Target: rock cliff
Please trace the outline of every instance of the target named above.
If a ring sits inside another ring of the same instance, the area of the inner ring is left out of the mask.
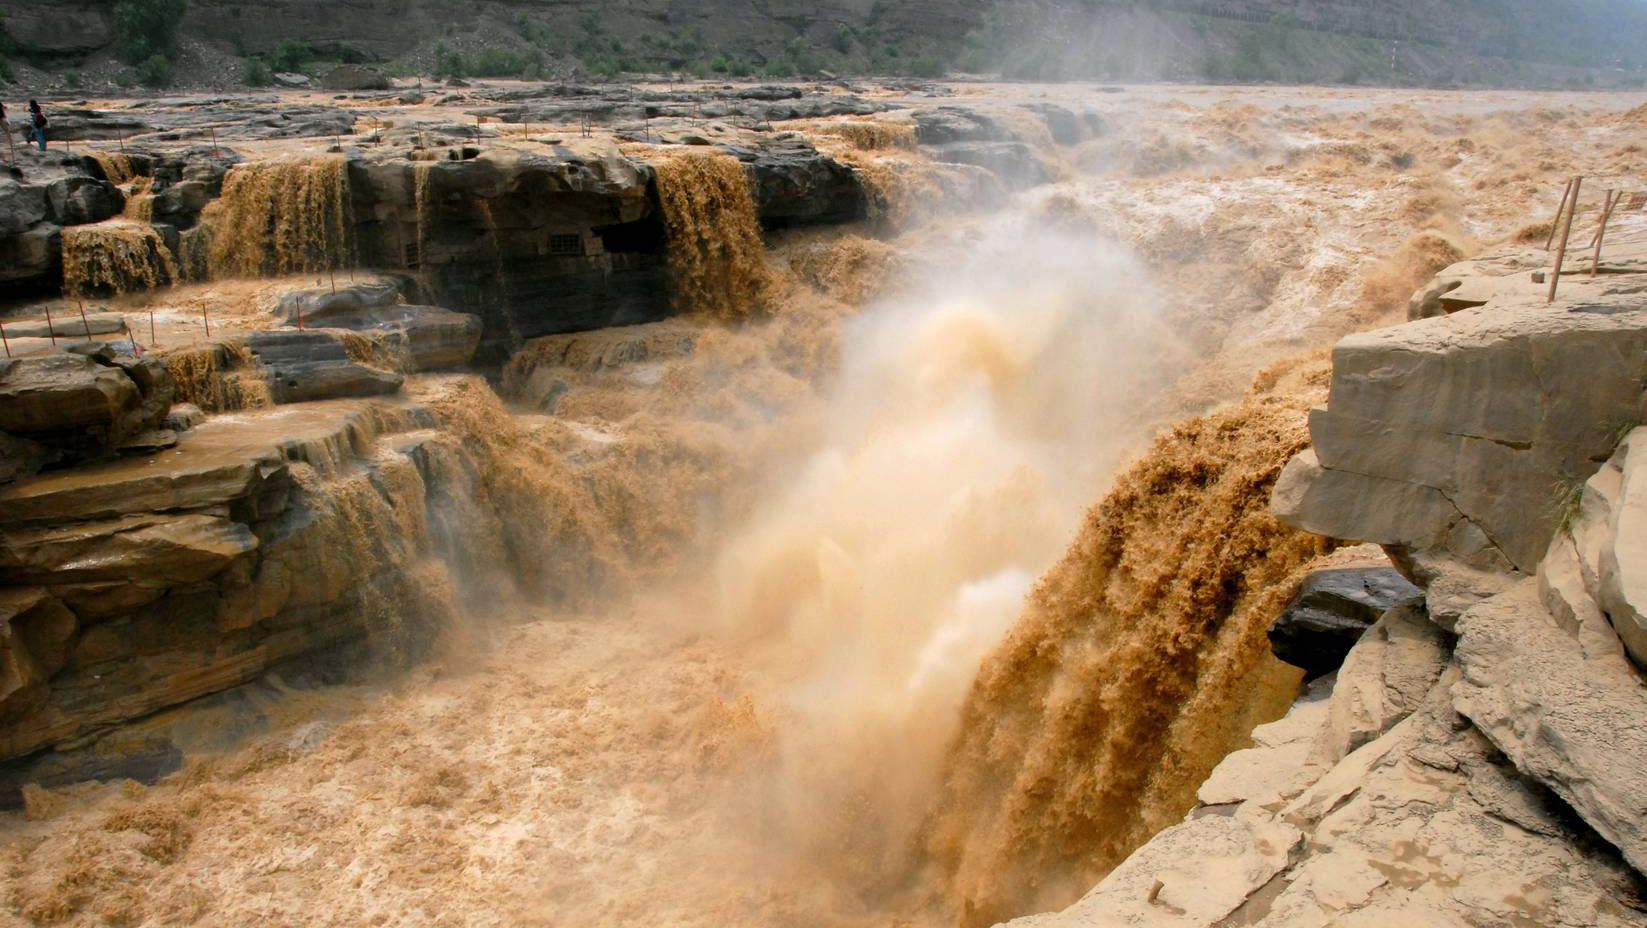
[[[1624,927],[1647,919],[1647,725],[1640,569],[1647,429],[1638,428],[1647,378],[1647,301],[1635,276],[1574,277],[1551,306],[1520,266],[1512,279],[1482,280],[1529,259],[1506,256],[1443,272],[1486,298],[1447,314],[1349,338],[1337,345],[1329,403],[1311,415],[1313,449],[1297,455],[1273,490],[1273,508],[1285,521],[1333,537],[1377,542],[1426,595],[1389,609],[1359,641],[1336,673],[1314,682],[1285,718],[1253,732],[1254,747],[1228,756],[1199,789],[1200,805],[1181,823],[1156,836],[1065,912],[1014,920],[1015,928],[1250,925],[1511,924]]]

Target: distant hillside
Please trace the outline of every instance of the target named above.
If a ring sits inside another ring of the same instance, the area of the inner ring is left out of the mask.
[[[1642,0],[948,0],[771,0],[756,4],[717,0],[478,0],[456,3],[421,0],[90,0],[0,0],[0,18],[10,39],[0,50],[33,80],[77,80],[81,70],[125,81],[222,83],[222,69],[241,61],[249,74],[322,67],[336,61],[372,62],[398,74],[609,77],[628,72],[795,76],[814,73],[935,75],[956,70],[1029,78],[1320,82],[1405,85],[1641,86],[1647,83],[1647,3]],[[136,7],[163,19],[182,8],[175,35],[135,45],[116,26],[116,6]]]

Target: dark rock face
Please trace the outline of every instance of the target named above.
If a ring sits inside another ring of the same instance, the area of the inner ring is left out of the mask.
[[[325,74],[320,81],[325,89],[345,91],[387,90],[394,86],[386,74],[376,69],[354,65],[342,65]]]
[[[393,280],[371,280],[333,290],[303,290],[284,295],[275,312],[293,326],[301,318],[305,326],[379,333],[386,351],[404,358],[409,368],[417,372],[462,367],[472,359],[481,339],[482,325],[480,317],[433,306],[400,304],[402,282]]]
[[[944,106],[928,110],[919,110],[914,114],[917,142],[922,145],[941,145],[957,142],[996,142],[1017,140],[1016,134],[989,117],[968,108],[953,106]]]
[[[1050,134],[1054,141],[1060,145],[1072,145],[1080,143],[1095,134],[1092,125],[1065,107],[1048,103],[1027,104],[1024,108],[1040,115],[1046,123]]]
[[[867,200],[861,182],[850,168],[821,154],[801,136],[784,133],[758,148],[727,147],[745,165],[758,215],[764,227],[775,228],[798,225],[843,223],[863,219],[867,214]]]
[[[327,333],[318,331],[274,330],[250,333],[246,339],[247,347],[265,369],[265,376],[275,403],[283,404],[335,398],[375,396],[398,391],[404,379],[401,375],[368,367],[350,359],[344,346]]]
[[[1020,141],[956,141],[926,148],[928,155],[940,163],[972,165],[987,170],[1009,188],[1025,188],[1046,182],[1051,177],[1047,167],[1031,147]]]
[[[1268,634],[1273,652],[1282,661],[1307,670],[1312,678],[1336,670],[1362,635],[1388,608],[1423,597],[1423,592],[1391,568],[1321,570],[1306,577],[1298,594],[1270,626]]]
[[[96,222],[120,213],[124,202],[122,194],[102,177],[94,162],[53,151],[37,156],[30,155],[26,169],[0,178],[0,294],[28,295],[55,290],[61,281],[61,232],[62,226]]]
[[[357,160],[350,164],[350,185],[359,255],[368,266],[416,271],[426,286],[425,301],[478,315],[484,325],[481,358],[498,364],[525,339],[545,334],[660,319],[669,313],[662,224],[650,188],[653,175],[649,167],[623,157],[613,145],[569,140],[551,156],[499,150],[472,159],[429,163]]]

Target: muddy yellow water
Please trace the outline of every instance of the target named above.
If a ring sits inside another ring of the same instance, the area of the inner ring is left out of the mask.
[[[464,543],[450,565],[417,563],[419,595],[459,611],[423,665],[367,685],[293,692],[266,707],[271,729],[151,787],[120,783],[33,792],[0,831],[5,916],[27,925],[974,926],[1070,902],[1140,841],[1188,811],[1197,781],[1290,697],[1297,676],[1268,658],[1262,629],[1323,543],[1280,527],[1264,508],[1277,469],[1306,442],[1305,414],[1326,383],[1320,349],[1337,334],[1400,319],[1406,295],[1439,266],[1548,218],[1570,165],[1599,172],[1641,165],[1635,117],[1538,98],[1253,92],[1261,107],[1187,89],[1116,101],[1108,134],[1044,154],[1054,182],[965,213],[938,209],[970,173],[911,152],[903,130],[819,129],[879,192],[879,222],[839,234],[788,235],[762,251],[741,166],[729,157],[657,158],[681,318],[649,326],[538,339],[514,358],[493,389],[475,378],[428,393],[440,424],[429,467],[475,490],[441,504]],[[342,241],[329,206],[341,183],[336,159],[232,172],[224,210],[270,227],[287,196],[311,206],[287,238],[211,242],[214,269],[300,270]],[[425,538],[436,530],[420,513],[393,511],[341,473],[305,484],[364,563],[395,562],[387,537]],[[261,402],[232,383],[242,359],[218,353],[175,362],[190,395],[223,410]],[[188,299],[238,299],[227,284]]]

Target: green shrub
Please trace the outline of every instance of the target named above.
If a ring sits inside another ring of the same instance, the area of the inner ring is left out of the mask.
[[[81,73],[77,71],[67,71],[64,76],[65,85],[71,89],[80,89],[83,84],[83,77]]]
[[[172,63],[170,58],[161,54],[155,54],[141,62],[137,67],[138,80],[146,86],[154,88],[167,87],[171,82],[171,75]]]
[[[448,48],[444,42],[437,42],[434,50],[435,58],[434,73],[436,77],[444,79],[462,79],[466,74],[464,57],[459,53]]]
[[[249,58],[242,61],[241,80],[245,85],[256,87],[266,86],[272,83],[272,73],[270,67],[262,61],[256,58]]]
[[[283,40],[264,56],[273,71],[297,73],[302,72],[316,57],[314,48],[307,43],[293,40]]]
[[[831,38],[831,45],[838,52],[844,55],[850,53],[854,39],[854,32],[849,25],[843,24],[836,29]]]
[[[151,70],[149,62],[158,57],[168,59],[175,54],[177,29],[187,5],[187,0],[120,0],[114,5],[113,16],[117,44],[126,62],[139,66],[140,76]]]
[[[480,77],[508,77],[541,75],[543,66],[543,53],[537,49],[518,50],[495,47],[488,47],[463,58],[463,69],[467,74]]]

